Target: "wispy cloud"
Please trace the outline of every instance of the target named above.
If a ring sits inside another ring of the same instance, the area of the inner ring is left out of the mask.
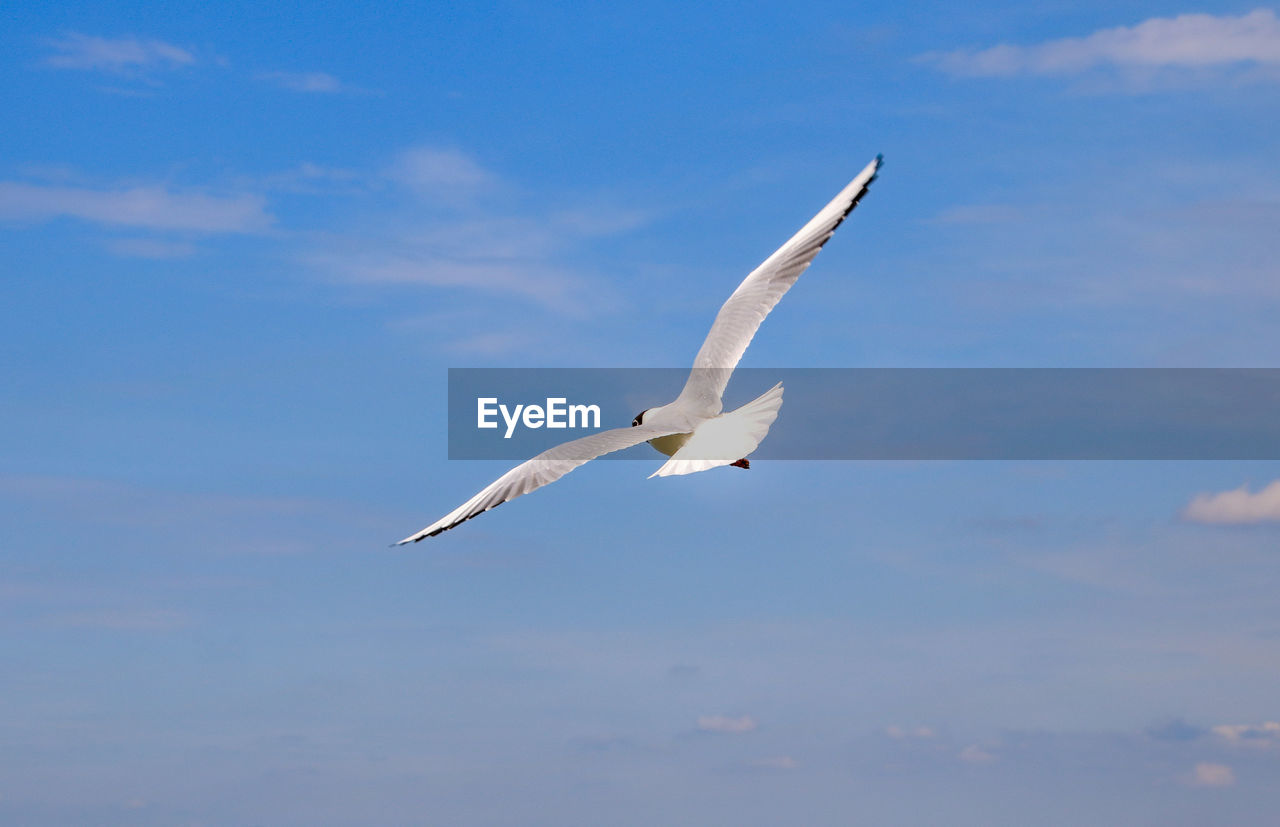
[[[391,180],[423,197],[448,203],[470,200],[480,194],[492,191],[498,183],[498,177],[467,154],[455,149],[426,146],[421,146],[402,152],[386,174]]]
[[[292,168],[263,176],[251,177],[246,175],[241,182],[244,189],[323,196],[364,194],[385,186],[385,182],[375,176],[355,169],[327,166],[309,162],[303,162]]]
[[[162,230],[175,230],[205,233],[250,233],[265,230],[273,221],[261,196],[250,194],[221,196],[195,192],[176,192],[159,185],[106,189],[40,185],[0,180],[0,219],[31,221],[43,221],[61,217],[69,217],[102,224]]]
[[[1237,782],[1234,772],[1230,766],[1223,764],[1206,762],[1196,763],[1193,770],[1185,780],[1189,785],[1198,787],[1219,788],[1232,786]]]
[[[322,254],[309,257],[310,262],[348,283],[457,288],[501,292],[572,312],[580,307],[574,293],[579,281],[568,273],[548,265],[527,261],[509,261],[443,255],[429,248],[407,245],[396,252],[367,251],[350,254]]]
[[[1270,9],[1259,9],[1239,17],[1202,14],[1186,14],[1170,18],[1151,18],[1133,26],[1102,29],[1084,37],[1063,38],[1032,45],[1002,44],[979,50],[962,50],[926,55],[922,58],[953,74],[968,76],[1071,75],[1102,67],[1118,67],[1124,69],[1198,69],[1227,66],[1280,66],[1280,20]]]
[[[757,722],[753,717],[746,715],[735,717],[720,715],[711,715],[709,716],[700,716],[696,721],[698,731],[719,734],[744,734],[754,731],[757,727]]]
[[[465,152],[449,147],[414,146],[371,168],[340,168],[305,162],[275,175],[234,177],[210,186],[186,186],[156,181],[102,181],[80,175],[71,167],[30,168],[22,178],[0,181],[0,223],[37,224],[66,218],[129,231],[131,237],[101,239],[98,243],[115,256],[176,260],[199,252],[191,236],[264,233],[278,226],[268,195],[287,193],[351,198],[357,212],[348,212],[340,232],[281,234],[287,243],[302,240],[306,247],[294,246],[291,257],[338,285],[394,288],[422,287],[488,293],[562,315],[582,317],[612,307],[614,290],[575,263],[584,245],[643,225],[649,214],[624,204],[594,209],[572,202],[549,209],[542,202],[522,204],[518,188]],[[486,356],[519,348],[529,340],[528,332],[513,332],[508,325],[486,327],[487,315],[452,347],[457,351]]]
[[[559,313],[574,315],[603,309],[610,303],[606,289],[584,277],[579,268],[568,265],[564,259],[584,242],[633,229],[648,217],[642,212],[626,207],[591,211],[571,208],[522,210],[516,187],[460,149],[419,145],[402,152],[380,171],[381,189],[370,183],[368,192],[388,199],[376,229],[365,235],[331,239],[324,248],[303,257],[307,263],[346,283],[372,285],[415,285],[488,291],[534,302]],[[496,339],[479,339],[470,350],[490,350]]]
[[[155,70],[177,69],[195,64],[197,59],[190,51],[160,40],[131,37],[109,38],[70,32],[59,38],[46,41],[53,52],[44,59],[44,65],[56,68],[97,71],[126,75],[136,75]]]
[[[1249,491],[1247,486],[1224,492],[1198,494],[1184,509],[1183,516],[1187,521],[1214,524],[1250,524],[1280,521],[1280,480],[1276,480],[1255,493]]]
[[[1248,746],[1264,748],[1280,747],[1280,722],[1268,721],[1258,725],[1221,725],[1211,728],[1214,734],[1228,743],[1235,746]]]
[[[289,91],[317,94],[370,94],[372,91],[343,82],[333,75],[323,72],[297,72],[276,71],[259,74],[259,78]]]

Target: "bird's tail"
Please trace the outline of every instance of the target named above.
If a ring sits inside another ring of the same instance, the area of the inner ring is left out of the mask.
[[[776,419],[782,403],[783,388],[780,382],[758,398],[731,412],[716,417],[701,424],[686,443],[661,467],[652,476],[683,475],[731,464],[746,457],[758,447]]]

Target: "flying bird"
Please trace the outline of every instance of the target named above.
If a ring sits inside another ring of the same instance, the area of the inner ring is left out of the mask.
[[[513,468],[453,511],[395,545],[406,544],[434,536],[499,505],[552,482],[594,458],[646,442],[670,458],[652,476],[682,475],[727,465],[748,468],[747,456],[763,441],[783,402],[781,382],[750,403],[728,413],[722,413],[722,396],[733,371],[763,321],[862,198],[877,175],[883,159],[878,155],[824,208],[743,280],[719,311],[681,393],[673,402],[640,412],[629,427],[606,430],[558,445]]]

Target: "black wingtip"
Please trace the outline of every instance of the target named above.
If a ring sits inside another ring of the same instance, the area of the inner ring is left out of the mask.
[[[869,187],[871,183],[877,180],[883,165],[883,153],[877,153],[874,163],[874,168],[871,176],[867,182],[867,186]]]

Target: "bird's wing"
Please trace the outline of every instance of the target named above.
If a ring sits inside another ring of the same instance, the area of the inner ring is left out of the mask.
[[[593,434],[556,446],[515,467],[460,506],[439,520],[396,544],[402,545],[436,535],[503,503],[553,482],[583,464],[602,455],[627,448],[655,438],[681,432],[678,428],[655,425],[613,429]]]
[[[876,176],[882,161],[878,155],[825,207],[789,240],[746,277],[721,308],[706,339],[697,354],[691,374],[677,401],[685,410],[704,416],[714,416],[721,411],[721,398],[732,372],[764,319],[812,261],[837,228],[858,203]]]

